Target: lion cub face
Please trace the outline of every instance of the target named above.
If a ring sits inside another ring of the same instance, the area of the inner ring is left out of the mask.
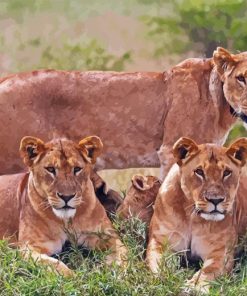
[[[247,52],[234,55],[230,53],[226,50],[220,47],[214,52],[213,59],[217,70],[223,83],[223,88],[225,97],[234,110],[235,114],[239,116],[243,121],[247,122],[247,68]]]
[[[231,212],[234,202],[238,186],[241,169],[245,162],[247,155],[247,139],[242,138],[233,143],[229,148],[222,147],[212,144],[197,145],[195,142],[187,138],[180,138],[175,144],[173,148],[173,152],[179,166],[180,166],[181,180],[181,187],[188,199],[192,199],[194,204],[194,212],[206,220],[220,221],[224,219],[227,214]]]
[[[97,137],[93,136],[80,141],[78,145],[68,139],[60,139],[45,143],[39,139],[32,137],[24,137],[21,142],[20,151],[25,163],[29,166],[33,179],[34,185],[40,196],[44,197],[44,207],[51,207],[56,216],[60,218],[69,218],[74,216],[76,212],[76,208],[83,203],[83,193],[89,180],[92,165],[103,148],[101,140]]]

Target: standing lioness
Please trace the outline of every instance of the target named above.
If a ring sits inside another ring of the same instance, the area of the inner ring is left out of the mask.
[[[161,159],[164,176],[173,162],[171,150],[173,144],[178,137],[185,136],[192,137],[197,141],[218,143],[222,144],[228,131],[235,121],[230,111],[230,105],[242,119],[246,121],[247,109],[247,93],[246,89],[247,67],[247,53],[232,54],[222,48],[218,48],[211,59],[188,59],[167,71],[154,73],[150,72],[124,73],[94,71],[90,72],[43,70],[17,74],[0,79],[0,173],[15,173],[22,170],[22,164],[15,149],[21,138],[27,134],[34,134],[45,140],[55,137],[69,136],[73,140],[79,138],[82,130],[87,134],[98,134],[103,141],[105,148],[96,165],[99,169],[114,168],[147,167],[159,167],[159,161],[156,151],[163,144],[161,151]]]
[[[111,249],[111,253],[107,257],[107,263],[115,262],[121,264],[126,254],[126,250],[120,240],[106,214],[105,210],[96,197],[90,177],[92,166],[95,162],[102,149],[102,141],[97,137],[93,136],[84,139],[77,144],[65,139],[60,139],[45,143],[39,139],[31,137],[22,138],[20,149],[24,162],[29,168],[30,174],[5,175],[0,177],[0,239],[9,238],[17,242],[22,252],[26,256],[30,255],[43,263],[54,266],[57,271],[65,275],[71,275],[71,271],[66,265],[50,256],[61,251],[64,244],[67,240],[90,248]]]
[[[147,253],[147,262],[153,272],[157,272],[162,267],[161,262],[162,252],[166,249],[170,249],[176,252],[190,251],[193,257],[200,257],[204,262],[200,271],[195,274],[189,284],[207,290],[205,286],[207,282],[214,279],[218,276],[228,272],[232,269],[234,252],[238,238],[246,232],[247,220],[247,206],[246,191],[247,178],[241,175],[241,168],[245,164],[247,156],[247,138],[242,138],[233,143],[229,148],[222,147],[212,144],[198,145],[189,138],[181,138],[175,143],[173,150],[177,163],[171,169],[161,187],[155,203],[154,215],[151,220]]]

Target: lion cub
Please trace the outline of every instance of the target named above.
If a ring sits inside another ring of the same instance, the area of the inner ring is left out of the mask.
[[[192,256],[199,256],[204,262],[202,267],[187,284],[207,293],[209,287],[207,282],[213,280],[217,277],[231,271],[233,266],[234,250],[239,237],[246,233],[247,219],[247,206],[246,191],[247,178],[241,175],[241,170],[246,162],[247,154],[247,138],[242,138],[237,140],[228,148],[210,144],[198,145],[192,140],[188,138],[180,138],[173,147],[173,153],[177,162],[171,169],[161,187],[155,203],[155,207],[149,230],[149,239],[147,251],[147,264],[155,274],[162,268],[161,263],[162,252],[168,248],[176,252],[191,251]]]
[[[32,137],[23,137],[20,146],[20,152],[25,164],[29,167],[30,174],[21,174],[0,176],[0,239],[17,236],[16,241],[22,253],[25,257],[30,255],[36,260],[48,265],[52,265],[58,273],[68,276],[73,273],[64,263],[49,256],[61,251],[65,241],[75,240],[78,245],[84,245],[89,248],[108,249],[112,251],[107,257],[107,264],[114,261],[118,264],[122,264],[126,256],[126,249],[120,240],[106,214],[105,210],[96,197],[93,185],[90,179],[92,167],[101,151],[103,146],[101,140],[95,135],[82,140],[77,144],[66,139],[59,139],[46,143],[39,139]]]
[[[127,219],[133,216],[137,217],[141,220],[149,225],[151,218],[153,214],[153,205],[155,201],[158,191],[161,185],[161,183],[157,177],[153,176],[144,176],[140,174],[137,174],[132,177],[132,184],[128,191],[124,200],[122,204],[118,207],[117,212],[121,218]]]

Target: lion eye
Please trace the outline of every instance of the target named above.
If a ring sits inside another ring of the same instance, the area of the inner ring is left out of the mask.
[[[54,167],[45,167],[45,168],[48,172],[53,174],[55,176],[56,175],[56,171]]]
[[[243,82],[246,84],[246,81],[244,76],[242,75],[240,75],[236,77],[238,81]]]
[[[199,168],[195,170],[194,173],[201,178],[204,178],[205,177],[204,173],[202,169]]]
[[[75,175],[81,171],[83,169],[79,167],[74,167],[74,175]]]
[[[233,173],[228,169],[226,169],[223,174],[223,178],[225,178],[231,175]]]

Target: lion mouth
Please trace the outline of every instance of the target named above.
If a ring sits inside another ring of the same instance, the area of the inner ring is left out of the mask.
[[[65,206],[60,209],[75,209],[75,208],[68,205],[65,205]]]
[[[222,212],[217,209],[215,209],[209,212],[199,209],[198,208],[195,212],[197,215],[204,219],[208,221],[220,221],[224,219],[225,217],[226,211],[224,211]]]
[[[58,210],[64,210],[75,209],[75,208],[68,205],[64,205],[66,206],[60,207],[52,206],[53,209]]]
[[[218,210],[214,209],[216,210],[214,210],[208,213],[211,214],[215,214],[220,213],[218,214],[223,214],[225,213]]]
[[[216,209],[213,210],[209,212],[202,210],[197,211],[197,214],[200,214],[198,215],[203,214],[209,214],[207,215],[214,214],[220,214],[224,215],[225,213],[225,211],[222,212]]]

